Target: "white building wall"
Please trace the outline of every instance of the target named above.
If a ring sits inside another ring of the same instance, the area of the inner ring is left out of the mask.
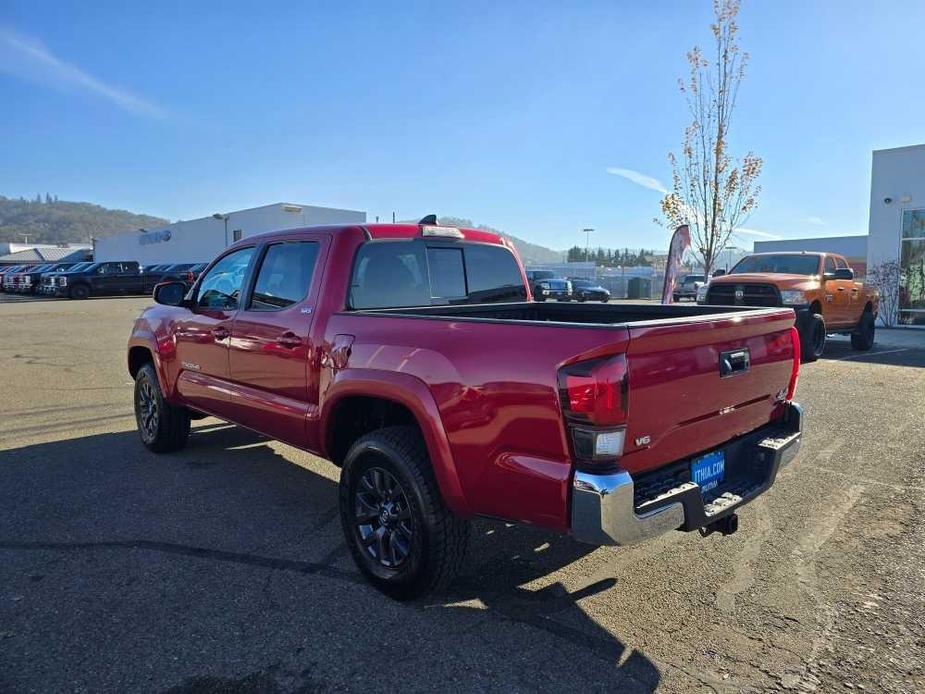
[[[233,242],[235,230],[240,230],[242,238],[276,230],[326,224],[362,224],[366,222],[365,212],[287,203],[280,203],[228,213],[226,238],[226,222],[210,216],[188,221],[183,221],[142,232],[134,230],[95,240],[95,259],[99,261],[118,260],[135,260],[144,265],[168,262],[208,262]]]
[[[925,144],[907,147],[874,151],[872,166],[868,253],[868,265],[872,266],[887,260],[895,260],[899,257],[903,210],[925,208]],[[892,202],[885,202],[888,197]]]

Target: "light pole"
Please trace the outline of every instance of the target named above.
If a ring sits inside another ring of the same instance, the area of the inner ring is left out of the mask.
[[[580,231],[586,235],[586,262],[590,261],[590,234],[595,230],[592,228],[584,228]]]
[[[230,215],[228,214],[216,213],[212,215],[213,219],[224,221],[224,235],[225,247],[229,246],[228,245],[228,227],[227,223]]]

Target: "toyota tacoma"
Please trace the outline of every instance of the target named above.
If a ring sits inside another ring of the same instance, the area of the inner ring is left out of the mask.
[[[155,304],[138,317],[128,343],[127,367],[134,381],[135,416],[142,444],[158,454],[181,449],[189,439],[190,420],[212,415],[319,455],[340,468],[339,505],[345,540],[361,573],[385,594],[408,599],[445,585],[463,563],[473,517],[482,516],[532,524],[596,545],[631,545],[675,530],[734,533],[740,508],[767,490],[801,445],[802,410],[793,400],[800,365],[793,309],[685,305],[536,303],[513,245],[501,237],[481,230],[436,226],[432,218],[419,224],[340,225],[289,230],[245,238],[222,251],[191,287],[172,281],[154,288]]]

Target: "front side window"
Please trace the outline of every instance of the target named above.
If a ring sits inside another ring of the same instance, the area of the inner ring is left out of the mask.
[[[254,251],[254,247],[247,247],[233,252],[220,259],[208,272],[201,281],[198,292],[197,306],[225,310],[236,310],[247,270]]]
[[[262,261],[248,308],[252,310],[279,310],[290,306],[303,300],[308,294],[319,249],[318,242],[283,242],[269,246]]]
[[[836,270],[835,260],[830,256],[826,256],[825,263],[824,272],[827,274],[834,274]]]

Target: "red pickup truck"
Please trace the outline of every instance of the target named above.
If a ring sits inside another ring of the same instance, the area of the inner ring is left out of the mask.
[[[393,597],[409,598],[446,584],[463,562],[469,535],[469,518],[485,516],[538,525],[598,545],[627,545],[674,530],[734,533],[738,508],[767,490],[800,447],[802,410],[792,401],[799,371],[799,346],[792,309],[642,304],[585,304],[534,302],[516,251],[502,237],[482,231],[421,224],[310,227],[246,238],[223,251],[192,286],[168,282],[155,287],[155,305],[137,318],[128,345],[128,369],[135,382],[135,410],[141,441],[154,452],[175,451],[187,443],[191,420],[211,414],[322,456],[340,467],[340,515],[347,543],[360,570],[376,586]]]

